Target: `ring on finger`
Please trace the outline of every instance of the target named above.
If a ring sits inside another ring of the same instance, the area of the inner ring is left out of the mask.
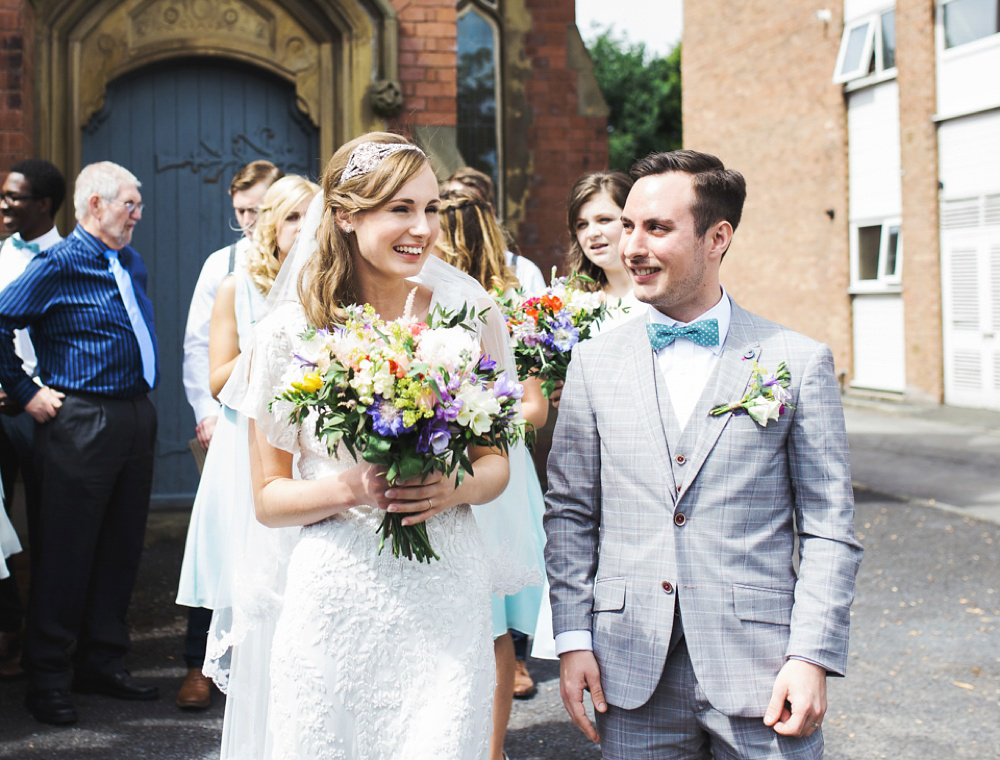
[[[427,499],[428,505],[428,510],[432,509],[433,508],[433,504],[432,499],[428,497]]]

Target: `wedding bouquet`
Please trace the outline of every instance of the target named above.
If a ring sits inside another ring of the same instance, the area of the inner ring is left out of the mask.
[[[584,275],[574,273],[566,277],[553,277],[551,286],[538,296],[526,298],[519,291],[508,297],[498,293],[495,297],[503,310],[511,336],[519,377],[538,377],[542,379],[542,392],[547,399],[554,390],[557,382],[565,380],[572,348],[580,341],[590,337],[591,328],[608,314],[608,307],[603,293],[586,291],[574,286],[580,282],[593,280]]]
[[[515,379],[497,371],[497,364],[483,352],[474,324],[486,316],[466,307],[455,313],[438,306],[424,322],[408,316],[392,321],[381,320],[370,305],[349,307],[345,325],[329,329],[308,329],[302,336],[305,346],[296,354],[288,387],[274,401],[291,402],[290,420],[298,426],[311,419],[317,435],[333,457],[341,444],[354,456],[387,468],[386,477],[390,485],[436,472],[450,476],[458,469],[457,480],[473,470],[467,451],[469,446],[488,446],[505,450],[525,433],[518,405],[524,389]],[[440,557],[432,550],[424,523],[403,527],[401,514],[387,513],[378,529],[380,536],[379,553],[389,539],[394,556],[429,562]]]

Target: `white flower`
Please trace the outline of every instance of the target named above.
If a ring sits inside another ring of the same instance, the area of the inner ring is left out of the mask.
[[[780,401],[769,399],[762,395],[753,399],[745,408],[749,415],[759,424],[763,427],[767,426],[768,421],[778,419],[782,405]]]
[[[420,335],[420,340],[415,353],[415,358],[433,367],[444,368],[450,373],[476,363],[480,357],[481,349],[478,338],[475,333],[460,327],[425,329]]]
[[[464,403],[456,419],[459,425],[470,428],[476,435],[482,435],[490,429],[493,417],[498,416],[501,410],[500,404],[491,391],[474,386],[468,386],[461,389],[456,397]]]

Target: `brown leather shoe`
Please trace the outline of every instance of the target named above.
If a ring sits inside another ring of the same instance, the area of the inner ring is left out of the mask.
[[[211,679],[204,676],[200,668],[190,668],[186,677],[178,693],[176,703],[179,708],[189,710],[200,710],[209,707],[212,701],[212,693],[213,685]]]
[[[531,699],[536,693],[536,686],[527,669],[525,661],[518,659],[515,663],[514,692],[513,695],[515,699]]]

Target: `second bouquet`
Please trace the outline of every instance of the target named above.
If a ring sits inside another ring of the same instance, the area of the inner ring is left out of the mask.
[[[303,336],[306,345],[295,357],[296,377],[274,401],[291,402],[290,420],[297,425],[313,422],[318,439],[324,442],[331,456],[337,456],[341,445],[354,457],[385,467],[389,484],[420,478],[436,471],[460,481],[465,473],[472,473],[469,446],[488,446],[506,451],[511,444],[524,437],[524,423],[518,403],[524,390],[514,377],[498,371],[495,361],[483,352],[475,324],[484,316],[466,307],[454,313],[437,306],[424,321],[405,316],[393,321],[380,320],[371,306],[350,306],[345,324],[331,329],[308,329]],[[394,555],[426,562],[439,558],[431,546],[424,523],[403,527],[401,515],[387,512],[379,527],[381,551],[388,539]]]

